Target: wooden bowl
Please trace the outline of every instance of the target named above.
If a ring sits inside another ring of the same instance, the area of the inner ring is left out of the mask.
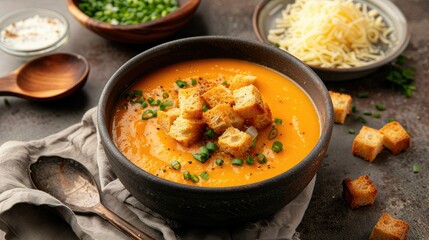
[[[184,26],[189,21],[196,10],[201,0],[179,0],[180,8],[164,17],[155,20],[133,25],[114,25],[106,22],[102,22],[92,18],[85,14],[78,8],[79,0],[67,0],[67,5],[68,9],[73,16],[85,27],[99,35],[110,40],[126,43],[145,43],[155,41],[166,37],[176,32]]]

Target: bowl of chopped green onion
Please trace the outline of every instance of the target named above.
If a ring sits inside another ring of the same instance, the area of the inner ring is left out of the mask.
[[[67,0],[68,11],[85,27],[99,35],[110,40],[126,43],[145,43],[155,41],[171,35],[176,32],[189,21],[199,5],[200,0],[126,0],[122,1],[110,0]]]

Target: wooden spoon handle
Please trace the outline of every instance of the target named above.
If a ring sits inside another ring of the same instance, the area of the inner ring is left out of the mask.
[[[135,226],[123,219],[100,203],[94,207],[95,212],[101,217],[106,220],[116,228],[122,232],[127,235],[132,239],[136,240],[140,240],[145,239],[153,240],[155,239],[151,237]]]
[[[17,76],[17,72],[13,72],[8,75],[0,78],[0,96],[11,95],[20,95],[21,92],[16,80]]]

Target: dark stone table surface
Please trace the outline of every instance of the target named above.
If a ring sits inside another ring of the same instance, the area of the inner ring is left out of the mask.
[[[404,54],[410,58],[409,65],[416,69],[415,83],[417,90],[411,98],[407,98],[387,87],[384,81],[383,70],[364,78],[346,82],[326,84],[329,89],[336,90],[343,88],[353,96],[362,91],[368,92],[371,97],[364,99],[354,98],[354,103],[360,111],[348,117],[345,125],[335,125],[328,154],[319,172],[313,196],[305,215],[297,230],[299,239],[367,239],[373,227],[383,212],[404,220],[410,224],[409,239],[429,239],[429,100],[428,96],[429,88],[429,0],[393,0],[408,19],[411,32],[411,41]],[[63,13],[68,19],[71,25],[71,35],[68,43],[61,51],[79,53],[87,58],[91,66],[88,82],[82,90],[70,98],[52,103],[35,103],[12,97],[7,97],[9,104],[4,104],[5,97],[0,97],[0,144],[10,140],[19,140],[24,141],[42,138],[59,131],[75,123],[79,122],[84,112],[97,105],[100,94],[105,84],[118,67],[137,54],[161,42],[137,46],[117,44],[106,40],[85,29],[67,12],[65,0],[49,0],[0,0],[0,16],[11,11],[28,7],[37,7],[54,9]],[[258,0],[202,0],[200,7],[191,21],[183,30],[163,42],[179,38],[203,35],[229,35],[257,41],[252,26],[252,14]],[[412,137],[412,144],[409,150],[395,157],[385,149],[372,164],[351,155],[351,146],[355,136],[348,133],[348,129],[354,129],[357,133],[363,124],[355,119],[365,110],[375,111],[374,104],[385,104],[386,110],[381,113],[381,119],[366,116],[368,126],[378,128],[384,125],[391,116],[405,127]],[[374,205],[353,210],[349,209],[342,198],[342,187],[341,183],[344,178],[354,178],[367,173],[377,186],[379,193]],[[21,60],[0,52],[0,75],[5,75],[26,61]],[[420,164],[421,170],[418,174],[412,172],[413,164]]]

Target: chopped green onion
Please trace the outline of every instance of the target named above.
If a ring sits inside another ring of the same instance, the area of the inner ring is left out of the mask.
[[[228,85],[228,83],[229,82],[225,81],[221,84],[224,85]]]
[[[380,118],[381,116],[381,114],[379,113],[374,113],[373,116],[375,118]]]
[[[345,93],[346,91],[346,89],[344,88],[340,88],[339,91],[341,93]]]
[[[148,103],[147,102],[143,102],[141,105],[142,108],[146,108],[148,105]]]
[[[185,170],[183,173],[184,179],[186,180],[190,180],[191,179],[191,175],[190,172]]]
[[[376,109],[380,111],[384,111],[385,110],[385,106],[380,104],[376,104],[375,107]]]
[[[242,160],[238,158],[234,158],[233,160],[232,158],[232,165],[241,166],[243,165],[243,161]]]
[[[352,111],[353,113],[357,112],[357,108],[356,105],[353,105],[352,107]]]
[[[215,162],[216,165],[221,166],[222,166],[224,162],[223,159],[219,158],[217,158]]]
[[[213,129],[209,129],[203,134],[209,137],[210,138],[215,138],[216,136],[216,134]]]
[[[209,110],[209,106],[206,104],[204,104],[202,110],[203,112],[207,112],[205,111]]]
[[[259,154],[256,156],[259,163],[261,164],[265,164],[267,161],[266,156],[263,154]]]
[[[147,100],[148,103],[150,104],[154,102],[154,99],[151,97],[150,96]]]
[[[388,121],[389,123],[395,121],[395,119],[393,118],[388,118]]]
[[[198,153],[197,154],[193,154],[194,159],[195,159],[200,162],[203,163],[205,163],[208,159],[209,156],[207,155],[208,156],[204,155],[204,157],[202,154]]]
[[[179,80],[176,81],[176,85],[180,88],[183,88],[189,85],[188,84],[186,81],[183,81],[179,79]]]
[[[213,142],[208,142],[206,145],[207,150],[211,153],[216,151],[218,149],[217,145]]]
[[[275,120],[274,118],[274,122],[277,126],[278,125],[282,124],[282,119],[280,119],[276,118]]]
[[[367,123],[366,119],[361,116],[358,116],[357,120],[358,120],[362,123],[364,124]]]
[[[254,163],[254,158],[250,156],[249,155],[246,159],[246,163],[249,165],[253,165]]]
[[[205,180],[209,179],[209,175],[205,170],[204,172],[200,174],[200,177],[204,180]]]
[[[132,92],[129,92],[128,97],[132,99],[135,98],[135,94],[133,90]]]
[[[367,110],[366,109],[363,113],[364,115],[371,116],[372,115],[371,111]]]
[[[198,183],[199,181],[199,177],[197,175],[193,174],[192,176],[191,174],[190,180],[194,183]]]
[[[280,48],[280,44],[276,43],[273,45],[278,48]]]
[[[369,97],[369,93],[367,92],[359,92],[357,95],[358,98],[368,98]]]
[[[416,163],[412,165],[414,166],[411,168],[413,168],[413,172],[415,173],[419,173],[420,171],[420,165]]]
[[[353,129],[349,129],[348,132],[350,134],[355,134],[355,130]]]
[[[210,156],[209,151],[205,146],[203,146],[199,148],[199,152],[201,156],[201,157],[208,158]]]
[[[134,95],[137,96],[142,96],[143,94],[142,95],[142,90],[134,90]]]
[[[272,146],[272,150],[277,153],[280,153],[278,152],[282,151],[283,147],[283,144],[281,142],[277,141],[275,141]]]
[[[162,96],[164,99],[169,97],[169,94],[165,92],[162,94]]]
[[[162,110],[162,111],[166,109],[168,107],[170,107],[174,105],[174,102],[171,100],[166,100],[160,104],[160,110]]]
[[[149,109],[150,110],[145,110],[142,115],[142,120],[148,120],[157,116],[157,110],[153,110]]]
[[[179,170],[181,168],[181,164],[177,161],[173,161],[171,164],[171,167],[175,170]]]
[[[135,103],[142,103],[146,100],[142,97],[140,97],[133,102]]]
[[[271,140],[277,137],[278,133],[278,129],[273,126],[269,134],[269,140]]]
[[[193,78],[192,80],[191,78],[191,83],[192,85],[196,85],[197,84],[197,80]]]
[[[157,99],[159,100],[154,100],[150,102],[148,101],[151,106],[159,106],[161,104],[161,100]]]

